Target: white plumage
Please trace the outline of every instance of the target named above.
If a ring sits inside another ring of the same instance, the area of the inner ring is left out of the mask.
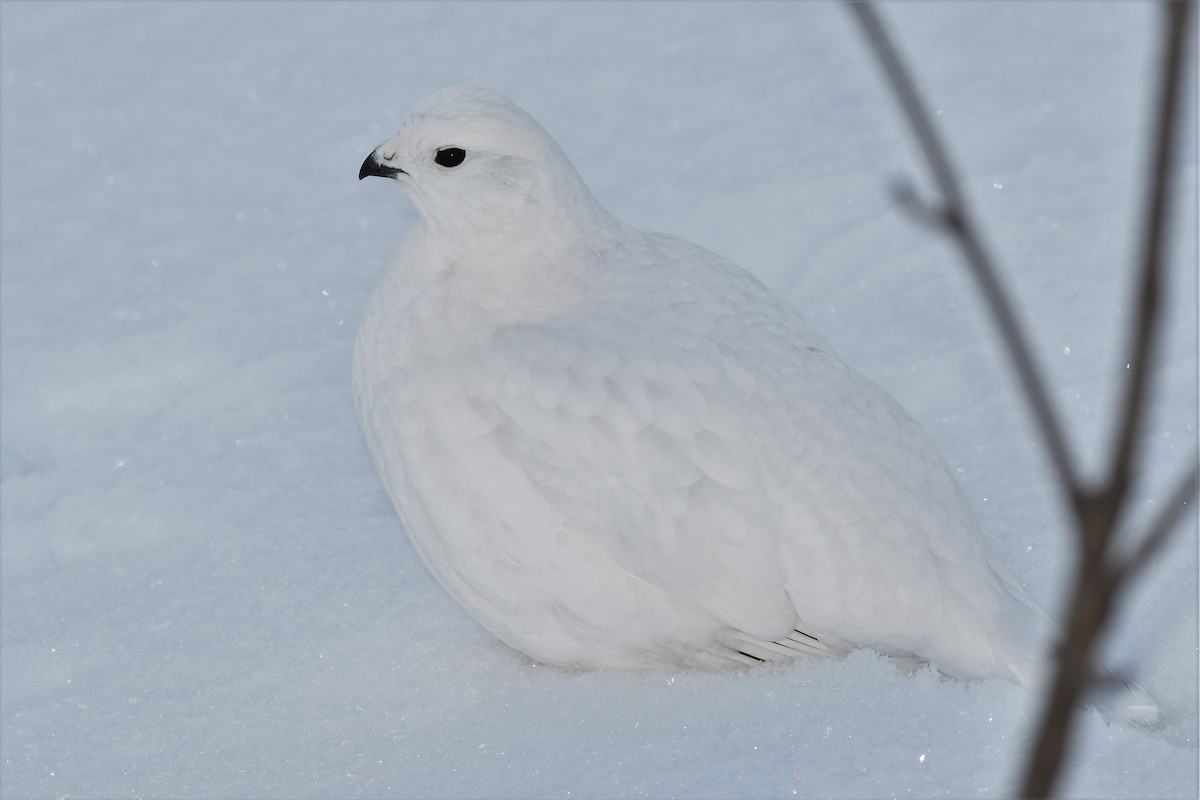
[[[890,396],[844,364],[789,305],[744,270],[685,240],[629,228],[602,209],[551,136],[529,115],[495,90],[460,86],[421,102],[396,134],[367,157],[360,174],[394,177],[409,191],[421,214],[367,304],[354,356],[354,389],[363,430],[378,471],[417,550],[435,576],[491,633],[537,660],[567,666],[707,665],[871,648],[899,659],[929,661],[951,676],[1006,676],[1027,685],[1038,681],[1048,624],[986,551],[975,516],[930,439]]]

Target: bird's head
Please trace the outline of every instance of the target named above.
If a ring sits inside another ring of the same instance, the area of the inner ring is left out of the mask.
[[[426,226],[463,235],[505,227],[518,229],[532,224],[550,230],[569,221],[586,224],[591,217],[607,217],[558,145],[534,118],[497,90],[475,86],[449,87],[423,101],[408,115],[398,132],[366,157],[358,177],[378,176],[397,179],[410,193]]]

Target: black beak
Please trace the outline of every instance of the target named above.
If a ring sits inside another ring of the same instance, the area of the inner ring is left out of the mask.
[[[404,170],[383,164],[379,159],[376,152],[372,152],[363,162],[359,174],[359,181],[369,176],[375,176],[389,178],[393,178],[401,174],[406,174]]]

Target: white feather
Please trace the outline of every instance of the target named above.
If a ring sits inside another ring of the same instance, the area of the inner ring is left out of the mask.
[[[364,164],[364,172],[394,170],[422,213],[367,304],[355,352],[354,385],[363,430],[379,472],[418,551],[436,577],[489,631],[537,660],[569,666],[703,665],[875,649],[899,659],[927,660],[953,676],[1002,676],[1033,684],[1042,671],[1048,624],[987,552],[975,516],[928,435],[891,397],[842,362],[789,304],[732,263],[681,239],[630,229],[601,208],[556,143],[529,115],[494,90],[453,88],[425,100]],[[466,160],[450,169],[435,162],[439,148],[465,149]]]

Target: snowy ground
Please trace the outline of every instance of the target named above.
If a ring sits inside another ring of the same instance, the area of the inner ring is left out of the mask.
[[[845,13],[834,5],[98,3],[5,2],[0,10],[2,276],[0,298],[2,581],[0,791],[5,797],[604,796],[1002,796],[1013,792],[1036,700],[1002,680],[970,684],[904,674],[867,652],[840,663],[804,663],[740,673],[573,673],[534,664],[489,637],[432,581],[407,542],[370,464],[353,415],[348,376],[353,333],[367,292],[415,213],[397,186],[355,180],[360,162],[427,93],[456,82],[485,82],[507,91],[547,125],[609,208],[630,223],[683,235],[743,264],[789,295],[846,359],[894,393],[933,433],[973,499],[995,550],[1044,607],[1055,609],[1071,549],[1042,457],[980,307],[951,250],[901,217],[882,191],[886,178],[917,171],[913,151]],[[1119,362],[1126,285],[1155,17],[1148,4],[905,4],[886,7],[939,112],[1083,456],[1097,464]],[[1088,713],[1065,790],[1077,796],[1197,796],[1197,554],[1195,516],[1132,599],[1107,652],[1163,703],[1164,723],[1151,732],[1122,729]],[[1180,165],[1168,355],[1162,367],[1139,510],[1149,513],[1197,439],[1195,146]]]

